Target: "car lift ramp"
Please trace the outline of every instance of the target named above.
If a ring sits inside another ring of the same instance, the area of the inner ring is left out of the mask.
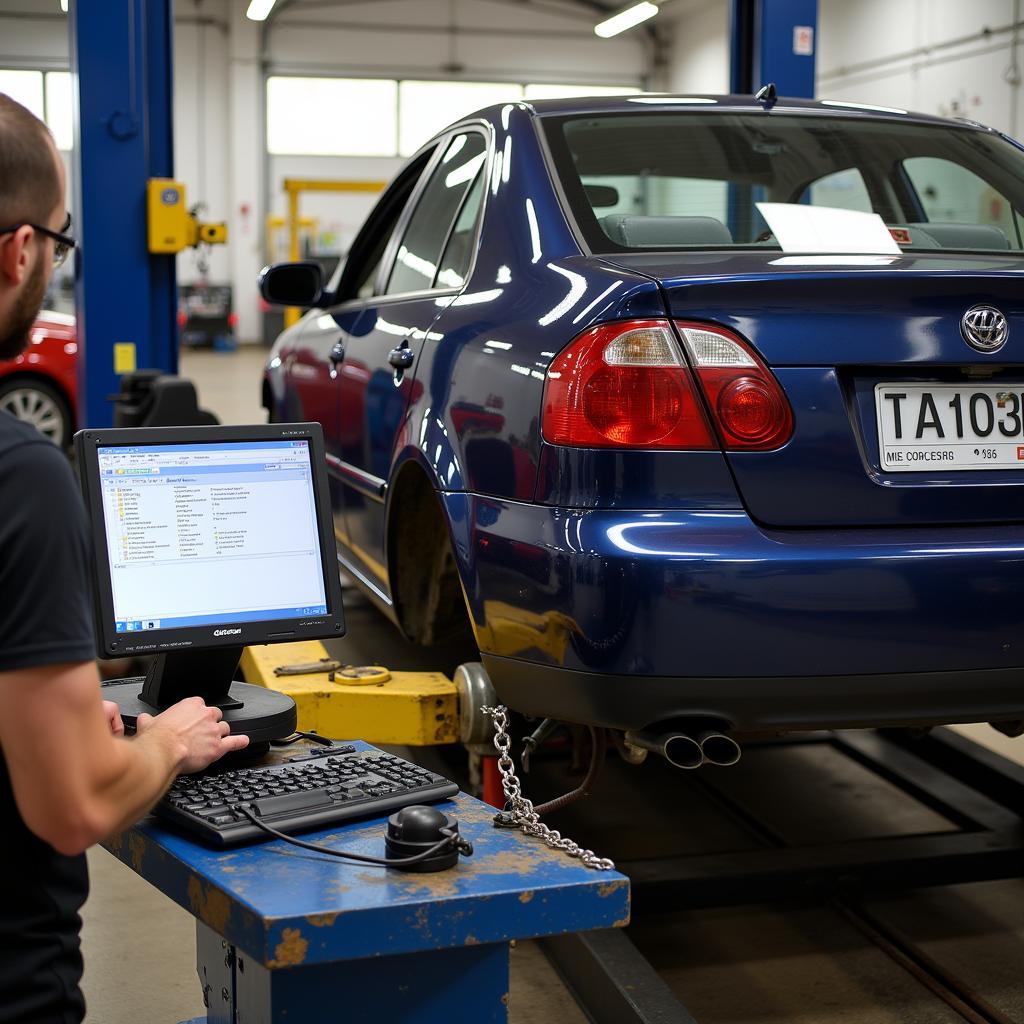
[[[1024,769],[947,729],[915,738],[904,732],[815,733],[747,746],[738,766],[681,772],[656,759],[632,768],[612,759],[591,798],[550,817],[550,825],[615,861],[633,884],[633,922],[627,930],[545,938],[542,946],[593,1024],[699,1024],[758,1020],[952,1022],[999,1024],[1024,1021],[1024,824]],[[564,767],[536,754],[524,789],[537,802],[565,787]]]
[[[306,673],[279,675],[280,669],[330,664],[325,646],[316,640],[244,648],[240,666],[246,681],[285,693],[296,701],[299,731],[313,731],[330,738],[359,738],[374,744],[421,746],[458,742],[459,734],[457,690],[455,684],[442,673],[389,671],[361,679],[347,679],[339,672],[315,669]]]

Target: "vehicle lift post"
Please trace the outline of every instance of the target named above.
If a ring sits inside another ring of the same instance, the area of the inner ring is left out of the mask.
[[[70,0],[68,15],[72,80],[76,84],[75,121],[75,209],[81,246],[76,258],[79,426],[108,427],[113,423],[113,407],[107,397],[119,390],[119,376],[142,366],[177,372],[177,297],[175,256],[151,256],[147,248],[146,181],[152,177],[173,177],[172,82],[173,0],[128,0],[122,5],[93,0]]]
[[[730,47],[730,92],[741,95],[752,95],[763,85],[774,83],[779,96],[813,98],[815,94],[815,79],[817,23],[817,0],[731,0]]]

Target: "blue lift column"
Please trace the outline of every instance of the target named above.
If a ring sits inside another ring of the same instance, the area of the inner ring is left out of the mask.
[[[79,347],[78,358],[79,427],[110,427],[114,410],[108,396],[119,391],[119,376],[138,367],[177,372],[177,293],[174,255],[152,256],[147,249],[147,178],[173,177],[172,86],[173,0],[71,0],[69,7],[71,70],[77,93],[75,203],[80,250],[76,254],[76,297]]]
[[[813,98],[815,91],[815,54],[817,42],[817,0],[731,0],[731,59],[730,92],[748,96],[769,82],[776,84],[778,96]]]

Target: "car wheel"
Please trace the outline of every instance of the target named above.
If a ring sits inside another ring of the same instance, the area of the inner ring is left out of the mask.
[[[56,388],[44,381],[34,378],[26,379],[12,378],[0,384],[0,409],[31,425],[50,440],[62,448],[70,445],[72,434],[72,423],[70,409],[66,400]]]

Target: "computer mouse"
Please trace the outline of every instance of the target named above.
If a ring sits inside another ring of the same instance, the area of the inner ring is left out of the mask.
[[[461,853],[467,857],[473,853],[472,845],[460,836],[458,820],[435,807],[424,805],[412,805],[401,809],[389,817],[385,844],[387,857],[399,860],[418,856],[441,842],[449,841],[425,858],[406,864],[396,863],[389,866],[397,869],[418,872],[428,872],[442,870],[455,866]]]

